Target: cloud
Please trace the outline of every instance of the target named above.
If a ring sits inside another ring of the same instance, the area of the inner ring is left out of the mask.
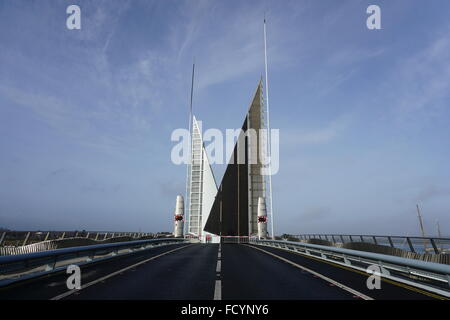
[[[416,202],[421,202],[436,198],[445,197],[449,197],[450,195],[450,186],[441,186],[431,185],[426,187],[419,191],[416,197]]]
[[[81,108],[77,103],[63,100],[53,94],[37,93],[3,85],[0,85],[0,95],[14,103],[30,110],[40,120],[44,122],[60,134],[68,136],[82,145],[100,149],[107,152],[111,152],[115,149],[131,148],[141,141],[140,134],[135,132],[137,127],[141,131],[148,130],[149,126],[147,122],[131,111],[114,109],[109,106],[103,111],[100,109]],[[105,122],[107,126],[102,132],[97,129],[101,125],[105,126]],[[131,129],[126,126],[131,123]]]
[[[194,56],[202,76],[198,78],[197,89],[203,89],[209,86],[221,83],[256,72],[258,77],[263,73],[264,63],[263,20],[266,9],[265,3],[243,4],[233,9],[223,8],[224,3],[215,3],[197,2],[194,6],[190,1],[184,17],[183,29],[173,29],[170,38],[178,53],[176,60],[180,61],[184,58],[191,61]],[[267,26],[269,39],[268,52],[270,64],[287,64],[293,60],[289,52],[297,48],[298,33],[296,36],[284,32],[286,25],[295,18],[294,14],[287,18],[282,19],[275,11],[273,15],[267,14],[269,17]]]
[[[160,181],[158,184],[160,193],[163,197],[167,198],[171,198],[172,196],[175,200],[176,195],[180,194],[181,191],[184,198],[184,192],[186,187],[183,182],[177,181]]]
[[[74,108],[65,102],[53,96],[29,92],[13,87],[2,85],[0,85],[0,94],[4,97],[13,102],[22,106],[28,107],[33,112],[49,124],[56,127],[63,123],[65,119],[68,119],[70,114]]]
[[[387,51],[383,48],[379,48],[375,50],[367,49],[363,48],[359,48],[355,46],[349,46],[336,51],[327,58],[326,62],[329,67],[334,67],[338,66],[340,67],[345,67],[349,65],[354,65],[374,58],[382,55]]]
[[[301,145],[307,145],[322,144],[327,143],[335,139],[346,130],[349,125],[351,121],[351,115],[344,115],[335,119],[329,123],[324,127],[317,129],[308,130],[298,129],[293,130],[288,129],[282,130],[280,134],[282,137],[282,143],[293,147]]]
[[[397,120],[402,120],[409,121],[414,119],[418,119],[428,121],[439,117],[442,112],[448,108],[448,99],[450,96],[450,41],[448,34],[450,27],[443,28],[448,31],[441,36],[435,37],[429,46],[411,56],[403,61],[393,73],[393,77],[389,83],[390,85],[394,84],[398,89],[391,93],[396,95],[392,98],[394,107],[393,112]],[[387,93],[391,92],[391,89],[386,89]]]
[[[307,223],[316,221],[330,216],[332,210],[328,207],[310,207],[305,209],[304,209],[302,214],[301,214],[299,218],[303,223]]]

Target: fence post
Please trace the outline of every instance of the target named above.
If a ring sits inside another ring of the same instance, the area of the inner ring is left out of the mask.
[[[437,247],[433,238],[430,238],[430,241],[433,248],[435,252],[435,254],[439,254],[439,249]]]
[[[409,237],[406,237],[406,239],[410,248],[413,253],[415,253],[415,251],[411,241]]]
[[[373,236],[374,243],[377,244],[378,244],[375,236]]]
[[[108,233],[105,233],[104,239],[102,240],[106,240],[107,238]]]
[[[392,240],[390,236],[388,236],[388,240],[392,248],[393,247],[394,249],[394,245]]]
[[[98,232],[95,238],[96,242],[98,240],[99,234]]]
[[[60,239],[64,239],[65,237],[66,232],[63,232],[63,233]]]
[[[51,232],[47,232],[46,237],[45,235],[44,241],[47,241],[49,237],[50,233]]]

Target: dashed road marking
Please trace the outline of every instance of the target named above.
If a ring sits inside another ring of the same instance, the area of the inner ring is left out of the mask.
[[[221,280],[216,280],[215,284],[214,299],[215,300],[222,300],[221,293],[222,289],[221,291]]]
[[[220,273],[221,271],[221,260],[218,260],[217,262],[216,273]]]
[[[222,300],[222,284],[220,279],[221,273],[221,245],[219,242],[218,254],[216,270],[216,275],[218,279],[216,279],[214,293],[214,300]]]

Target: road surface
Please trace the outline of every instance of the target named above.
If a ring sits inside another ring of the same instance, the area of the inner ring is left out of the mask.
[[[81,267],[82,275],[82,290],[69,291],[66,286],[67,274],[61,273],[29,281],[6,288],[0,289],[0,300],[13,299],[109,300],[113,299],[162,300],[314,300],[407,299],[431,299],[437,297],[397,283],[383,281],[380,290],[369,290],[366,286],[367,275],[279,249],[260,246],[231,244],[177,244],[154,248],[149,250],[109,261]]]

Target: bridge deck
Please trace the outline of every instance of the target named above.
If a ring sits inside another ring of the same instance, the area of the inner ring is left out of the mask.
[[[61,273],[15,285],[11,287],[0,289],[0,299],[49,299],[57,297],[63,299],[203,299],[211,300],[217,297],[226,300],[254,299],[258,300],[271,299],[326,299],[353,300],[368,297],[375,299],[427,299],[436,298],[423,292],[391,282],[382,281],[381,290],[369,290],[366,286],[366,275],[278,249],[263,247],[253,247],[249,245],[223,244],[219,252],[219,245],[209,244],[182,244],[156,248],[130,256],[116,259],[112,261],[82,267],[82,286],[91,285],[67,296],[66,280],[68,275]],[[293,264],[305,267],[318,273],[314,274],[301,269]],[[128,268],[137,263],[142,263],[134,267]]]

